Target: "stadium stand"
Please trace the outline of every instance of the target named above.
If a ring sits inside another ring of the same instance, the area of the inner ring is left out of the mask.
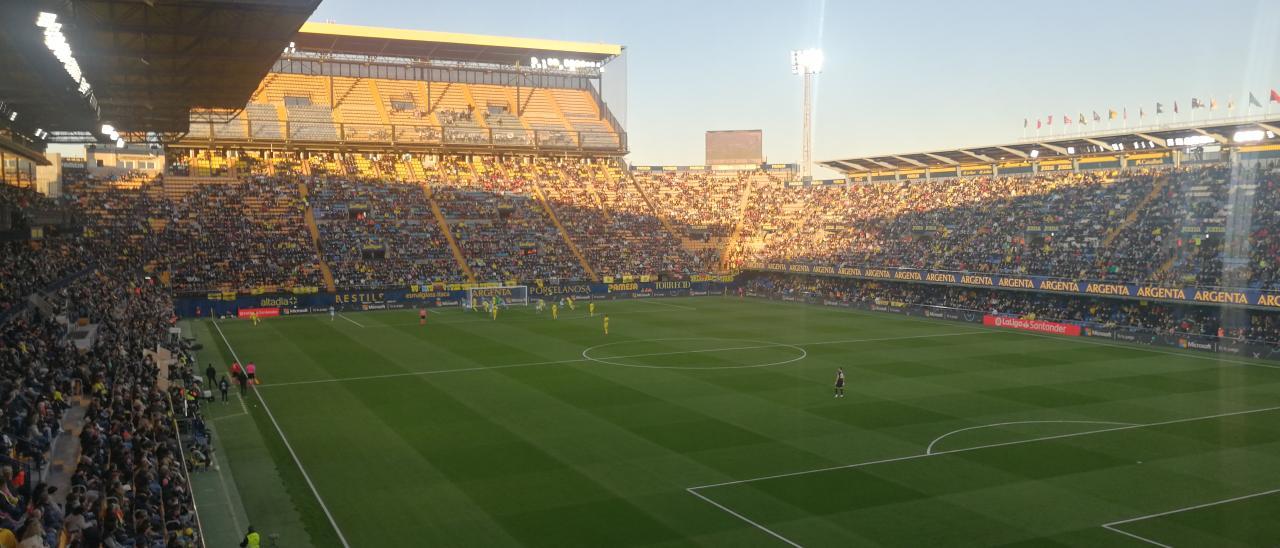
[[[477,166],[457,158],[451,158],[438,163],[429,178],[433,194],[467,262],[479,281],[515,282],[541,280],[573,281],[587,279],[584,269],[555,228],[544,207],[533,194],[530,182],[532,167],[509,159],[500,162],[490,158]]]
[[[953,271],[1053,276],[1071,279],[1143,283],[1215,286],[1234,281],[1223,277],[1223,226],[1230,210],[1262,211],[1260,218],[1245,222],[1241,234],[1253,234],[1252,256],[1239,261],[1236,283],[1257,285],[1266,279],[1252,271],[1271,268],[1265,242],[1275,218],[1265,209],[1257,209],[1253,202],[1272,200],[1276,169],[1255,163],[1233,178],[1226,168],[1217,166],[1000,177],[984,177],[850,186],[785,188],[777,185],[764,187],[743,216],[744,235],[736,261],[804,260],[834,264],[903,267]],[[1250,203],[1234,208],[1227,196]],[[1184,232],[1191,227],[1211,227],[1208,232]]]
[[[445,236],[433,217],[431,206],[423,187],[417,184],[375,182],[335,177],[308,179],[308,195],[319,229],[319,248],[338,285],[345,288],[363,288],[467,281],[463,272],[451,254]]]

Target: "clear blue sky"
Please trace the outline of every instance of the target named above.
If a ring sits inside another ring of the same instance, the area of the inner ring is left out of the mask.
[[[1280,0],[1015,2],[1007,1],[885,1],[867,2],[798,0],[688,1],[473,0],[457,2],[410,0],[324,0],[312,20],[352,24],[615,43],[626,46],[628,97],[626,115],[634,164],[701,164],[704,130],[764,129],[766,155],[770,161],[797,161],[800,147],[801,82],[789,70],[788,50],[820,46],[826,53],[826,70],[818,77],[814,160],[997,143],[1021,138],[1022,118],[1083,112],[1128,106],[1133,116],[1141,104],[1150,112],[1156,101],[1187,107],[1190,97],[1216,97],[1224,106],[1229,95],[1241,105],[1251,90],[1266,104],[1270,88],[1280,88]]]

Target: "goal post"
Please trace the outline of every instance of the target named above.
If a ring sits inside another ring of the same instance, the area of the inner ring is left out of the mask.
[[[480,307],[486,301],[496,298],[499,303],[509,306],[527,306],[529,303],[528,286],[522,285],[514,286],[474,287],[466,289],[466,296],[463,304],[465,308]]]

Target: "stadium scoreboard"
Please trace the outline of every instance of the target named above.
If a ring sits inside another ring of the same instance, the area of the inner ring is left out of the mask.
[[[762,145],[763,139],[763,130],[726,130],[722,131],[707,131],[705,139],[705,165],[720,165],[759,164],[763,163]]]

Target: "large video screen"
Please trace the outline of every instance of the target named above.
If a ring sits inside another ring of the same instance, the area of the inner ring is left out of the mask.
[[[762,145],[763,138],[761,130],[729,130],[725,131],[706,131],[706,147],[705,164],[710,165],[751,164],[759,164],[763,162]]]

